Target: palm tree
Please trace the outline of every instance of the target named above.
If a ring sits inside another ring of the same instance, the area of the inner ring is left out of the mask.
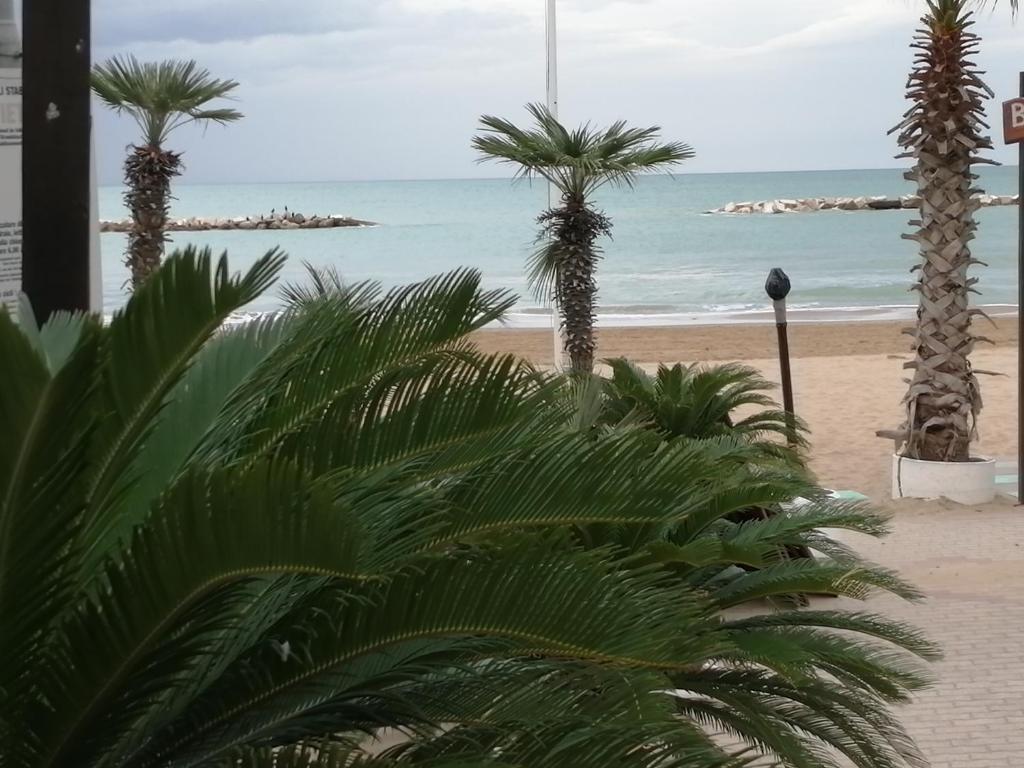
[[[225,317],[267,288],[283,262],[274,250],[239,277],[203,250],[174,254],[110,321],[58,314],[41,329],[0,312],[0,353],[12,371],[0,389],[0,599],[0,734],[5,763],[15,768],[226,765],[309,768],[420,766],[590,766],[732,768],[743,764],[704,729],[726,730],[785,767],[829,765],[822,747],[833,747],[861,768],[917,764],[919,756],[887,709],[927,681],[913,656],[932,657],[935,650],[910,627],[857,611],[795,611],[783,598],[794,592],[828,591],[861,599],[876,589],[914,598],[913,589],[816,531],[823,526],[881,533],[883,523],[867,509],[821,502],[769,521],[732,522],[731,511],[815,494],[803,478],[781,467],[745,470],[751,446],[720,437],[664,439],[637,425],[578,430],[567,384],[509,356],[480,354],[467,336],[513,306],[508,293],[482,291],[478,274],[462,271],[384,293],[372,285],[346,286],[323,275],[285,312],[257,323],[220,329]],[[780,546],[808,544],[827,557],[801,564],[777,561]],[[766,599],[782,603],[782,611],[724,615],[730,607]],[[372,740],[389,728],[402,742],[388,749]]]
[[[621,120],[603,131],[586,124],[570,132],[544,106],[533,104],[526,106],[536,123],[534,129],[522,129],[506,120],[488,115],[481,118],[482,134],[473,139],[473,146],[486,158],[517,165],[517,177],[539,176],[552,184],[561,196],[560,204],[540,215],[542,245],[528,269],[531,286],[544,298],[553,298],[561,310],[564,344],[574,371],[592,371],[596,343],[593,328],[597,290],[595,271],[601,253],[595,241],[611,232],[611,220],[593,206],[594,191],[609,183],[631,186],[640,174],[668,168],[694,156],[692,149],[683,143],[657,144],[659,128],[629,128]]]
[[[132,56],[116,57],[94,67],[92,75],[92,90],[109,108],[133,117],[142,132],[142,143],[131,147],[125,163],[125,203],[132,217],[133,225],[128,237],[126,264],[130,268],[132,289],[136,289],[158,268],[163,254],[165,238],[164,232],[169,208],[171,180],[182,171],[181,155],[164,147],[170,132],[187,123],[228,123],[241,119],[242,113],[230,108],[206,108],[210,102],[228,96],[238,85],[235,81],[216,79],[194,62],[172,60],[155,63],[141,63]]]
[[[993,146],[985,133],[984,100],[992,94],[972,61],[980,39],[970,29],[973,23],[969,0],[929,0],[912,48],[918,49],[907,86],[907,96],[912,105],[897,128],[899,144],[907,151],[898,157],[913,157],[914,167],[904,175],[916,184],[921,203],[915,232],[907,237],[919,243],[918,279],[913,287],[919,294],[917,322],[913,330],[915,358],[906,364],[913,372],[906,397],[907,419],[899,431],[887,434],[896,438],[904,455],[930,461],[968,461],[970,443],[976,435],[976,419],[982,405],[979,385],[968,358],[977,340],[972,330],[972,318],[983,311],[970,307],[969,297],[978,278],[968,277],[968,267],[979,262],[971,256],[970,244],[976,233],[975,211],[978,207],[972,164],[988,162],[978,153]]]

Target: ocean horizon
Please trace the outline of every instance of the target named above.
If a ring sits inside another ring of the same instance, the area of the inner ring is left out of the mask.
[[[604,189],[596,196],[599,207],[614,221],[613,239],[604,241],[598,276],[599,325],[653,325],[771,321],[764,281],[770,268],[783,267],[793,282],[790,304],[794,321],[879,320],[911,317],[915,304],[910,269],[917,261],[916,243],[901,238],[914,211],[839,211],[770,215],[709,215],[705,211],[733,202],[782,198],[899,195],[915,192],[901,169],[693,174],[643,177],[633,189]],[[347,283],[374,281],[386,288],[465,266],[480,270],[485,288],[508,288],[520,297],[507,322],[511,326],[540,327],[550,324],[549,310],[526,287],[525,263],[534,246],[537,216],[547,205],[547,188],[542,182],[478,179],[175,185],[172,218],[257,216],[287,209],[307,215],[345,215],[378,223],[375,227],[292,230],[173,232],[168,250],[190,244],[228,251],[232,270],[243,269],[271,246],[280,246],[290,257],[280,283],[303,282],[306,264],[335,269]],[[1006,207],[981,209],[973,254],[990,266],[973,270],[979,279],[977,303],[1000,315],[1016,310],[1017,210]],[[106,233],[101,236],[104,308],[110,314],[126,301],[125,234]],[[981,167],[979,185],[989,194],[1016,194],[1017,179],[1015,167]],[[107,186],[99,189],[100,217],[106,219],[126,218],[121,187]],[[282,306],[279,292],[274,289],[246,308],[247,313],[268,313]]]

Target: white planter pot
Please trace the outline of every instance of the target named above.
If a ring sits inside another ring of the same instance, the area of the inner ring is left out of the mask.
[[[994,459],[977,458],[967,462],[940,462],[926,461],[893,455],[892,468],[892,498],[933,498],[944,497],[961,504],[970,505],[982,504],[992,501],[995,496],[996,463]]]

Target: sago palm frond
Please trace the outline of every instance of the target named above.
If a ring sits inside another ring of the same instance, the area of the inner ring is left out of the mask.
[[[611,375],[607,382],[602,419],[604,423],[634,422],[648,425],[667,437],[683,436],[698,439],[727,436],[745,441],[763,448],[767,454],[799,463],[799,456],[780,444],[790,434],[788,418],[795,423],[797,439],[805,446],[806,427],[800,420],[787,416],[767,393],[776,387],[755,369],[739,364],[659,366],[654,377],[622,358],[605,361],[611,366]]]
[[[284,255],[275,248],[256,261],[245,275],[230,276],[225,253],[221,256],[213,270],[213,256],[209,249],[198,250],[190,246],[169,261],[158,277],[146,283],[139,301],[132,301],[114,315],[103,343],[107,361],[97,386],[106,416],[97,424],[90,447],[97,457],[87,493],[88,508],[83,522],[81,555],[84,572],[91,572],[110,544],[111,532],[121,525],[125,495],[147,469],[137,463],[137,452],[156,425],[168,395],[186,373],[198,352],[231,313],[254,299],[273,282],[284,261]]]
[[[92,76],[92,90],[108,107],[131,116],[139,126],[148,145],[160,147],[172,130],[189,122],[215,122],[223,124],[242,118],[241,112],[228,108],[208,108],[209,102],[222,98],[227,98],[238,85],[236,81],[215,78],[205,69],[199,67],[195,61],[170,60],[158,62],[139,62],[134,56],[116,57],[94,66]]]
[[[476,272],[458,272],[394,291],[322,281],[277,318],[217,332],[227,315],[265,288],[281,264],[273,251],[245,275],[232,277],[206,253],[190,252],[172,259],[106,327],[94,319],[63,318],[52,328],[20,330],[0,312],[0,352],[18,364],[0,386],[0,477],[1,739],[11,766],[186,766],[218,763],[294,766],[588,766],[733,768],[764,752],[786,767],[828,765],[826,749],[834,746],[863,767],[914,762],[913,749],[886,707],[924,684],[912,657],[932,650],[914,630],[866,613],[786,610],[740,618],[721,615],[722,606],[819,591],[858,597],[880,590],[914,598],[908,585],[822,533],[821,526],[878,534],[885,527],[868,509],[826,501],[804,474],[764,456],[740,436],[674,437],[628,420],[583,424],[562,382],[512,357],[482,355],[466,337],[510,306],[507,293],[482,291]],[[824,555],[796,566],[779,553],[796,541]],[[717,744],[704,726],[728,730],[742,741],[738,754]],[[406,741],[390,750],[372,742],[389,728]],[[780,510],[775,518],[736,517],[751,507]]]

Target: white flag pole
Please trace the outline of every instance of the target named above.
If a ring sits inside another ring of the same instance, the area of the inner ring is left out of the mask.
[[[558,119],[557,49],[556,0],[545,0],[546,4],[545,28],[546,32],[546,105],[551,114]],[[564,367],[564,350],[560,327],[557,299],[552,296],[552,309],[551,314],[553,338],[553,364],[556,371],[561,371]],[[552,183],[548,184],[548,208],[555,206],[557,192]]]

